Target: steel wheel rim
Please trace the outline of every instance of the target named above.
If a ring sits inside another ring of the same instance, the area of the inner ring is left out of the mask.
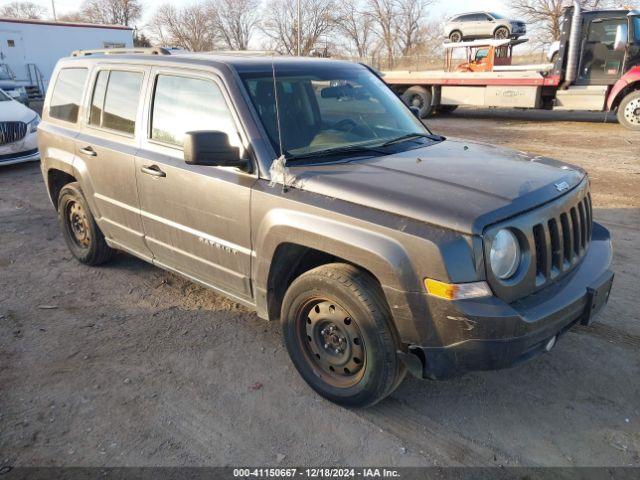
[[[85,249],[89,248],[91,240],[89,223],[84,209],[80,203],[75,201],[70,201],[67,205],[66,211],[68,222],[68,229],[74,242],[78,246]]]
[[[496,33],[496,39],[506,39],[508,35],[508,31],[507,33],[506,29],[499,29]]]
[[[421,95],[417,94],[414,94],[410,99],[410,106],[418,108],[419,108],[421,111],[424,106],[425,102]]]
[[[359,326],[348,311],[336,302],[323,298],[314,298],[304,303],[300,308],[296,319],[298,339],[308,363],[316,375],[332,386],[340,388],[348,388],[358,383],[364,375],[366,364],[366,347]]]
[[[459,43],[461,40],[461,35],[457,33],[451,35],[450,39],[452,43]]]
[[[624,112],[624,116],[627,121],[632,124],[636,125],[640,125],[640,97],[629,102],[626,106]]]

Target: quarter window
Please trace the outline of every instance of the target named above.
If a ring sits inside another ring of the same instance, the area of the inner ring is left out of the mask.
[[[55,85],[50,103],[49,112],[50,117],[69,122],[76,123],[85,82],[87,75],[87,69],[83,68],[68,68],[60,71]]]
[[[89,124],[132,135],[135,131],[135,124],[141,87],[143,79],[143,74],[139,72],[130,72],[113,70],[100,72],[97,78],[91,105]]]
[[[221,131],[228,134],[231,145],[240,146],[240,141],[230,112],[220,89],[214,82],[209,80],[168,75],[159,75],[156,82],[151,123],[151,139],[181,147],[183,146],[185,132],[206,130]]]

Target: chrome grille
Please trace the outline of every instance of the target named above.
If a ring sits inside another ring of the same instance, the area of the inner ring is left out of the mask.
[[[535,245],[536,286],[540,286],[568,271],[583,257],[590,243],[592,231],[592,209],[591,196],[588,194],[555,217],[551,218],[545,222],[534,225],[533,230],[533,238]]]
[[[25,136],[27,131],[27,124],[23,122],[0,122],[0,145],[5,145],[22,140]]]

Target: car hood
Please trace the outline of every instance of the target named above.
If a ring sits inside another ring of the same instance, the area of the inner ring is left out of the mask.
[[[303,166],[289,165],[289,172],[295,176],[297,186],[305,190],[403,216],[469,234],[481,234],[485,227],[548,202],[562,195],[582,182],[586,174],[580,168],[547,158],[469,141],[450,139],[427,147],[375,158],[359,159],[348,162]]]
[[[21,121],[27,123],[31,121],[36,116],[35,112],[18,102],[13,100],[7,101],[0,101],[0,121],[4,122],[9,121]]]

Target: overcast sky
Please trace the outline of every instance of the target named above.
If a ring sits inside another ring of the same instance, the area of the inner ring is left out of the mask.
[[[508,13],[506,6],[509,2],[504,2],[500,0],[484,0],[480,2],[476,0],[439,0],[432,10],[434,16],[446,16],[461,12],[480,9]],[[143,0],[145,16],[143,23],[148,20],[156,6],[166,2],[177,6],[195,3],[195,0]],[[81,0],[54,0],[57,14],[67,13],[78,9],[82,2]],[[50,11],[51,7],[51,0],[30,0],[46,8]],[[5,5],[13,0],[0,0],[0,4]]]

